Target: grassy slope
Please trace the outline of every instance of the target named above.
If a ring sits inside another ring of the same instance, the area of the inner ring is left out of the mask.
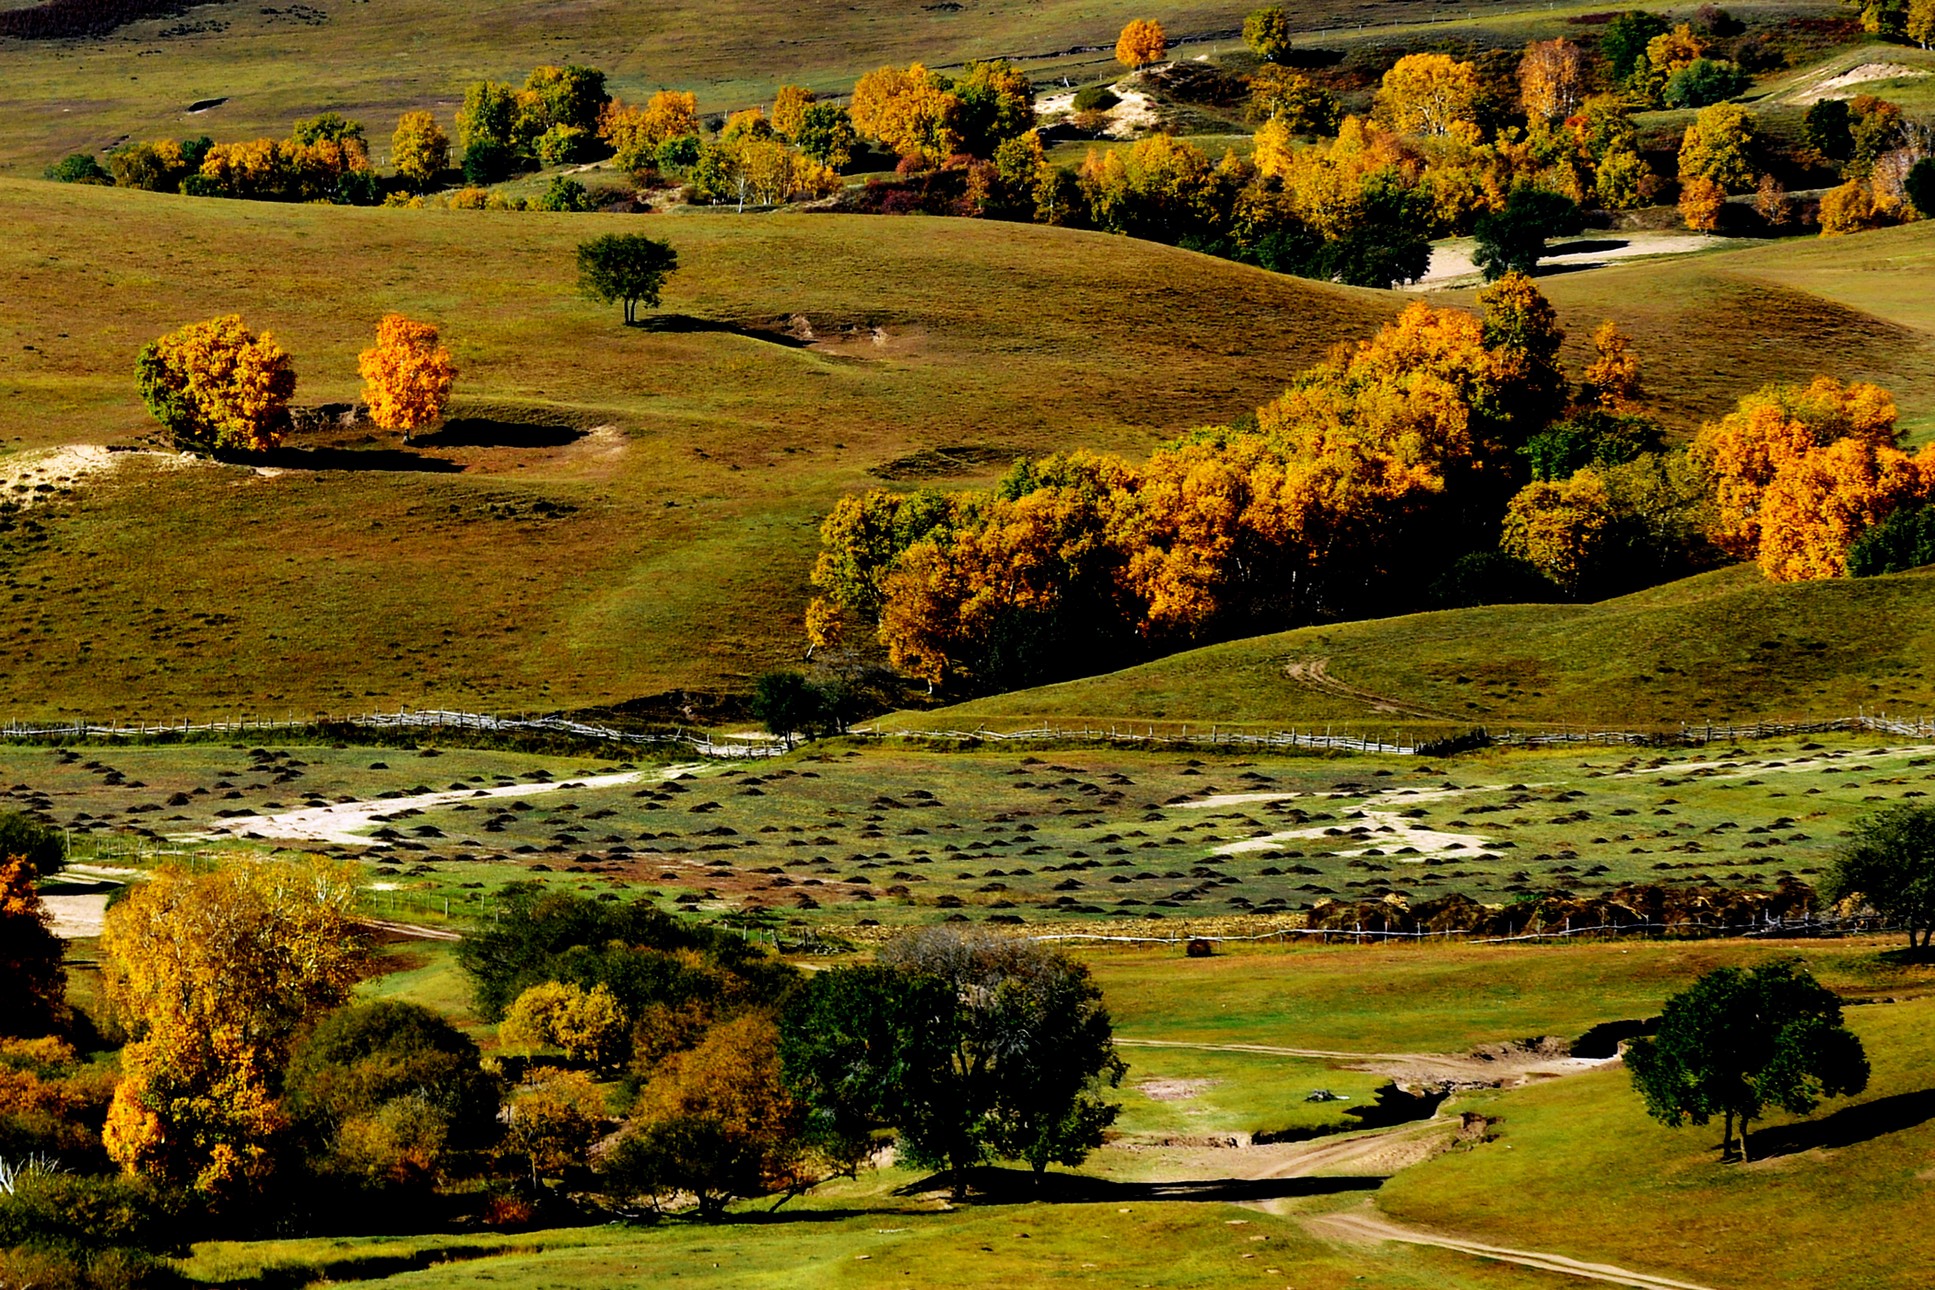
[[[1716,1164],[1715,1128],[1667,1129],[1647,1119],[1622,1070],[1611,1070],[1476,1100],[1477,1108],[1502,1117],[1502,1140],[1466,1153],[1453,1153],[1397,1176],[1380,1192],[1379,1205],[1395,1216],[1496,1243],[1656,1269],[1712,1286],[1910,1287],[1926,1284],[1924,1221],[1931,1201],[1928,1162],[1935,1149],[1935,1092],[1929,1086],[1925,1039],[1935,1000],[1849,1010],[1848,1024],[1862,1037],[1874,1066],[1870,1090],[1852,1103],[1832,1103],[1804,1122],[1760,1127],[1753,1148],[1768,1158],[1745,1166]]]
[[[463,367],[459,393],[502,415],[616,430],[560,448],[424,448],[421,461],[372,455],[327,462],[380,468],[267,476],[232,467],[135,465],[46,511],[46,545],[16,554],[9,581],[22,597],[2,701],[10,709],[202,711],[253,700],[259,711],[406,702],[549,706],[721,683],[793,654],[819,517],[839,494],[880,482],[869,470],[930,448],[972,443],[1002,456],[1084,444],[1139,454],[1156,439],[1249,409],[1338,338],[1372,329],[1391,307],[1379,295],[1315,286],[1157,246],[1078,233],[963,221],[702,217],[652,221],[684,254],[664,310],[705,320],[674,331],[629,330],[572,291],[571,248],[591,233],[642,227],[634,218],[270,207],[0,181],[0,272],[12,285],[0,309],[7,433],[21,446],[124,439],[150,430],[128,372],[141,341],[185,320],[231,309],[279,334],[304,374],[299,403],[355,397],[355,355],[381,312],[395,307],[442,323]],[[798,314],[837,342],[801,349],[740,333]],[[1132,394],[1140,373],[1156,373],[1157,393]],[[180,626],[200,613],[215,621],[199,635]],[[577,509],[547,518],[540,501]]]
[[[1441,714],[1438,725],[1483,724],[1493,729],[1560,724],[1630,729],[1692,722],[1851,715],[1859,706],[1911,714],[1935,707],[1935,675],[1925,662],[1935,641],[1935,586],[1924,573],[1810,584],[1768,585],[1752,567],[1737,567],[1591,606],[1491,606],[1309,628],[1195,650],[1114,674],[985,699],[904,719],[905,724],[944,729],[1046,723],[1209,723],[1311,729],[1333,724],[1372,730],[1432,723],[1303,684],[1285,674],[1288,664],[1326,658],[1331,677],[1410,708]]]
[[[794,5],[762,0],[654,5],[512,0],[481,6],[456,0],[404,0],[382,5],[326,0],[298,7],[323,21],[303,21],[293,11],[228,0],[176,16],[137,23],[101,40],[49,43],[0,42],[0,170],[31,174],[67,151],[102,148],[122,138],[205,132],[230,138],[285,132],[291,119],[331,107],[365,119],[381,156],[398,112],[429,106],[448,124],[467,82],[480,78],[519,79],[536,63],[575,61],[606,69],[615,92],[634,99],[666,86],[695,90],[708,111],[768,101],[777,85],[791,81],[843,94],[857,76],[884,63],[956,64],[971,58],[1014,56],[1084,78],[1120,70],[1092,54],[1069,60],[1053,56],[1078,46],[1110,45],[1127,19],[1151,15],[1130,0],[971,0],[964,8],[816,0]],[[1235,32],[1249,6],[1237,0],[1194,0],[1160,13],[1173,37]],[[1298,26],[1312,32],[1336,20],[1361,21],[1359,8],[1338,0],[1321,0],[1298,8]],[[1415,0],[1379,5],[1379,24],[1435,19],[1437,7]],[[1510,0],[1484,0],[1469,7],[1490,17],[1548,8]],[[222,97],[228,102],[193,116],[184,114],[189,103]]]

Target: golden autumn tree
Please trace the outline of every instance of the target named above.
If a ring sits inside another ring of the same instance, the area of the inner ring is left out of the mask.
[[[622,170],[638,174],[656,166],[658,149],[672,139],[697,135],[701,132],[695,94],[688,91],[660,90],[643,106],[627,104],[615,98],[609,101],[601,111],[598,124],[598,135],[614,152],[613,164]]]
[[[1499,546],[1507,554],[1527,562],[1570,596],[1576,596],[1603,544],[1612,519],[1611,499],[1603,478],[1587,468],[1562,481],[1536,481],[1523,488],[1508,505]]]
[[[1563,120],[1572,116],[1581,104],[1587,81],[1585,56],[1580,47],[1571,41],[1560,38],[1529,43],[1518,67],[1520,100],[1528,119],[1533,122]]]
[[[1684,133],[1678,156],[1679,176],[1683,186],[1700,179],[1723,193],[1744,191],[1755,184],[1755,173],[1752,156],[1758,137],[1757,124],[1752,114],[1738,104],[1718,103],[1702,109]]]
[[[1843,576],[1847,542],[1900,506],[1928,495],[1932,475],[1927,454],[1913,458],[1898,448],[1897,408],[1890,394],[1874,385],[1819,377],[1807,386],[1769,385],[1741,399],[1732,413],[1703,427],[1690,449],[1693,459],[1710,474],[1714,499],[1713,542],[1735,558],[1756,560],[1768,578],[1779,581]]]
[[[1871,186],[1859,178],[1852,178],[1823,194],[1820,203],[1820,233],[1822,237],[1841,236],[1870,230],[1878,226],[1879,220]]]
[[[777,91],[771,113],[771,122],[773,130],[789,141],[795,141],[805,120],[806,109],[816,103],[816,95],[811,89],[789,84],[783,86]]]
[[[359,354],[359,369],[371,420],[381,428],[402,431],[405,444],[416,431],[442,422],[457,374],[449,349],[441,344],[437,327],[392,313],[380,320],[375,345]]]
[[[402,113],[391,139],[391,163],[398,175],[420,190],[431,186],[449,165],[449,139],[428,110]]]
[[[960,100],[947,89],[943,78],[917,62],[905,68],[882,67],[861,77],[854,87],[848,112],[859,134],[878,140],[903,158],[934,165],[960,150]]]
[[[109,997],[134,1038],[122,1054],[122,1073],[103,1136],[109,1156],[125,1169],[191,1187],[217,1201],[232,1199],[255,1187],[273,1170],[276,1140],[287,1124],[271,1089],[301,1028],[346,1000],[364,962],[364,944],[354,925],[357,871],[344,864],[237,861],[208,874],[165,868],[108,913],[101,941]]]
[[[1159,21],[1151,19],[1132,19],[1121,29],[1115,48],[1115,55],[1118,62],[1133,70],[1161,61],[1167,52],[1167,39],[1165,30]]]
[[[552,1067],[534,1069],[509,1100],[503,1149],[526,1166],[533,1189],[582,1161],[597,1138],[606,1113],[606,1098],[591,1077],[581,1072]]]
[[[269,333],[250,332],[236,314],[187,325],[144,346],[137,360],[137,381],[149,412],[169,431],[178,447],[190,450],[265,451],[278,445],[288,425],[287,405],[295,390],[296,376],[292,360]]]
[[[63,946],[52,930],[52,921],[35,887],[36,869],[25,857],[0,855],[0,1037],[37,1037],[60,1031],[67,1019]]]
[[[1399,59],[1384,76],[1374,99],[1377,118],[1398,133],[1434,137],[1455,135],[1476,140],[1475,114],[1479,87],[1475,66],[1440,53],[1411,54]]]
[[[1626,411],[1635,408],[1643,397],[1639,359],[1632,351],[1630,340],[1612,320],[1605,320],[1592,336],[1594,357],[1585,370],[1583,382],[1589,399],[1608,411]]]
[[[509,1005],[500,1028],[500,1041],[508,1048],[529,1055],[547,1046],[561,1049],[569,1060],[586,1062],[601,1068],[611,1068],[624,1060],[631,1026],[615,994],[601,981],[588,990],[574,983],[543,982],[527,988]]]

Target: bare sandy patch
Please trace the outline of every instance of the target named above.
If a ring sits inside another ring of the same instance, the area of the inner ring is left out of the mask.
[[[1152,1079],[1137,1083],[1134,1087],[1150,1100],[1160,1102],[1176,1102],[1193,1100],[1214,1087],[1218,1081],[1207,1079]]]
[[[50,449],[28,451],[0,460],[0,499],[11,500],[21,507],[30,507],[78,484],[86,478],[115,470],[123,458],[134,456],[162,456],[154,453],[115,453],[100,445],[74,444]]]
[[[1747,242],[1751,239],[1730,239],[1694,233],[1633,232],[1596,235],[1553,244],[1547,255],[1540,260],[1541,268],[1586,269],[1635,258],[1680,255]],[[1476,245],[1469,239],[1458,239],[1433,246],[1431,262],[1424,276],[1403,290],[1429,290],[1479,275],[1474,258]]]
[[[463,802],[500,797],[523,797],[568,790],[590,790],[687,776],[700,769],[697,765],[677,765],[656,772],[636,771],[555,781],[541,781],[351,802],[266,815],[235,816],[201,833],[184,835],[183,840],[250,837],[377,847],[389,845],[386,841],[368,836],[365,831],[399,813],[410,810],[424,811]]]
[[[1840,92],[1860,85],[1877,81],[1925,77],[1931,74],[1927,69],[1913,67],[1897,62],[1871,62],[1861,64],[1788,96],[1788,101],[1796,105],[1806,106],[1827,98],[1843,96]]]
[[[42,903],[51,916],[53,934],[62,939],[77,939],[101,936],[109,892],[70,895],[50,895],[42,897]]]

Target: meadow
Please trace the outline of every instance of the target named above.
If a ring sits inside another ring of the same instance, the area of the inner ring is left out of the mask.
[[[1369,334],[1404,297],[1314,284],[1148,243],[1068,230],[967,221],[810,215],[656,217],[684,258],[657,322],[632,330],[572,291],[571,247],[635,217],[281,207],[0,180],[0,209],[14,235],[0,249],[0,325],[19,341],[0,361],[17,454],[0,460],[17,496],[40,500],[0,537],[0,587],[16,598],[2,698],[11,714],[163,719],[249,710],[263,716],[413,704],[544,711],[641,696],[741,692],[757,672],[795,658],[818,519],[840,494],[865,487],[981,484],[1017,456],[1081,446],[1135,455],[1193,426],[1244,415],[1337,340]],[[1928,308],[1891,269],[1926,253],[1927,225],[1816,246],[1780,244],[1546,279],[1576,347],[1604,315],[1632,329],[1665,418],[1681,434],[1760,383],[1827,370],[1889,384],[1917,429],[1935,406]],[[73,444],[140,448],[154,437],[127,371],[141,342],[186,319],[237,309],[296,354],[299,405],[342,404],[355,397],[354,356],[381,311],[395,307],[442,323],[461,367],[453,424],[407,449],[356,429],[310,429],[267,462],[245,467],[116,452],[89,464],[34,453]],[[1208,699],[1171,711],[1178,719],[1237,720]],[[1152,718],[1150,707],[1105,704],[1090,714]],[[1770,604],[1841,593],[1761,589]],[[1741,345],[1735,321],[1751,318],[1764,338]],[[1654,720],[1702,715],[1677,701]],[[1695,597],[1702,583],[1655,594]]]
[[[1253,933],[1300,924],[1302,912],[1322,900],[1424,900],[1456,893],[1498,906],[1560,890],[1585,898],[1626,885],[1771,890],[1784,878],[1813,882],[1854,820],[1889,805],[1922,799],[1935,775],[1935,750],[1914,743],[1828,737],[1687,750],[1497,751],[1454,758],[1204,757],[1120,750],[951,753],[904,747],[816,748],[752,767],[669,768],[475,751],[177,746],[0,749],[1,804],[41,812],[69,830],[77,859],[117,868],[188,856],[311,851],[363,864],[377,914],[440,924],[478,919],[503,883],[533,879],[614,899],[643,895],[690,914],[870,941],[899,926],[950,919],[1187,937],[1193,929]],[[335,807],[358,813],[323,829],[312,813]]]
[[[620,1285],[646,1277],[693,1285],[1063,1284],[1523,1287],[1558,1284],[1547,1274],[1429,1246],[1366,1242],[1325,1223],[1330,1215],[1384,1215],[1437,1232],[1620,1265],[1719,1287],[1765,1284],[1913,1285],[1915,1171],[1924,1163],[1931,1120],[1916,1036],[1935,995],[1935,976],[1871,941],[1776,945],[1731,942],[1501,947],[1255,949],[1192,961],[1169,949],[1085,952],[1109,1003],[1130,1065],[1116,1137],[1077,1175],[1052,1170],[1044,1197],[1018,1179],[964,1206],[941,1201],[916,1174],[892,1166],[823,1187],[775,1212],[747,1204],[721,1227],[675,1221],[500,1234],[214,1242],[199,1246],[184,1268],[196,1284],[301,1284],[312,1278],[416,1286]],[[1540,1034],[1574,1035],[1599,1022],[1645,1016],[1701,970],[1799,951],[1814,972],[1858,1003],[1849,1013],[1877,1065],[1871,1092],[1799,1124],[1764,1127],[1769,1160],[1748,1167],[1718,1165],[1705,1132],[1667,1130],[1647,1120],[1617,1067],[1486,1089],[1483,1077],[1439,1108],[1436,1120],[1375,1135],[1282,1145],[1235,1145],[1257,1129],[1350,1122],[1329,1108],[1355,1104],[1387,1078],[1373,1053],[1460,1053]],[[418,972],[364,987],[445,1008],[449,997]],[[1362,1152],[1311,1166],[1312,1147],[1412,1143],[1423,1133],[1424,1147],[1386,1158]],[[1230,1044],[1312,1046],[1368,1055],[1320,1060],[1230,1049]],[[1489,1141],[1450,1144],[1463,1111],[1488,1117]],[[1766,1260],[1765,1234],[1774,1224],[1793,1234],[1776,1265]],[[1860,1221],[1869,1231],[1859,1244],[1831,1238],[1836,1226]],[[1315,1107],[1303,1100],[1316,1087],[1345,1098]],[[1681,1222],[1691,1196],[1702,1207],[1699,1225]],[[1153,1048],[1152,1039],[1206,1047]]]

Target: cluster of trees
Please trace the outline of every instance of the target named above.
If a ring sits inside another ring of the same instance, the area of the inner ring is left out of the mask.
[[[1160,448],[1143,464],[1080,452],[1019,464],[990,492],[872,492],[843,499],[825,519],[806,626],[813,645],[828,647],[868,631],[899,670],[956,691],[1001,688],[1106,668],[1154,650],[1321,619],[1432,603],[1438,584],[1485,580],[1456,562],[1463,553],[1482,553],[1495,564],[1501,527],[1515,514],[1526,534],[1522,552],[1555,580],[1584,584],[1574,566],[1588,558],[1544,537],[1537,515],[1543,494],[1596,462],[1634,468],[1620,480],[1618,535],[1638,547],[1675,542],[1684,508],[1674,471],[1657,460],[1657,429],[1629,409],[1638,393],[1637,366],[1616,328],[1600,331],[1597,359],[1576,388],[1557,364],[1562,335],[1550,306],[1525,276],[1511,273],[1480,295],[1483,316],[1416,303],[1374,336],[1299,376],[1281,397],[1235,425],[1205,428]],[[1656,565],[1685,558],[1671,550],[1648,550]],[[1521,493],[1536,464],[1549,477]]]
[[[292,358],[270,333],[249,331],[239,315],[227,315],[182,327],[145,345],[137,358],[136,377],[145,406],[181,450],[199,452],[265,452],[280,445],[290,426],[289,404],[297,384]],[[380,428],[402,431],[406,443],[413,432],[442,421],[457,375],[451,356],[434,326],[392,313],[381,319],[373,346],[360,354],[359,365],[369,417]]]
[[[1845,0],[1850,6],[1860,11],[1862,26],[1870,33],[1886,37],[1913,41],[1925,49],[1935,43],[1935,0]]]
[[[488,80],[470,83],[455,119],[461,169],[467,183],[480,186],[495,183],[530,165],[559,165],[589,160],[599,153],[598,125],[610,101],[603,72],[585,66],[543,66],[533,69],[521,87]]]
[[[101,944],[114,1035],[92,1046],[120,1046],[118,1063],[88,1063],[70,1040],[82,1034],[62,1003],[61,952],[32,886],[33,862],[16,854],[0,875],[0,1273],[9,1283],[131,1287],[169,1283],[159,1257],[209,1235],[411,1229],[460,1217],[508,1224],[566,1210],[588,1192],[612,1207],[691,1208],[710,1218],[734,1198],[798,1192],[833,1174],[854,1174],[884,1148],[945,1171],[958,1194],[986,1160],[1079,1164],[1117,1113],[1105,1096],[1123,1074],[1098,989],[1082,965],[1036,944],[941,928],[892,941],[872,964],[805,976],[751,941],[634,903],[601,902],[524,883],[504,891],[491,921],[462,943],[459,956],[481,1014],[500,1023],[503,1055],[491,1060],[445,1019],[415,1004],[350,1002],[366,963],[353,868],[326,863],[237,861],[212,871],[161,870],[109,910]]]
[[[1125,665],[1155,652],[1312,622],[1421,608],[1621,594],[1734,559],[1755,559],[1771,580],[1845,576],[1852,546],[1896,515],[1916,514],[1935,488],[1935,455],[1902,451],[1894,401],[1878,387],[1820,377],[1807,386],[1768,385],[1701,430],[1690,447],[1668,450],[1661,426],[1646,414],[1639,361],[1610,322],[1592,336],[1594,356],[1575,383],[1557,363],[1562,334],[1550,305],[1523,274],[1509,273],[1480,294],[1481,316],[1414,303],[1374,337],[1301,374],[1281,397],[1234,425],[1203,428],[1159,448],[1142,464],[1080,451],[1017,464],[990,491],[896,493],[879,489],[843,498],[825,518],[805,626],[813,649],[875,642],[900,672],[957,693],[1012,688]]]
[[[48,169],[48,177],[66,182],[105,183],[151,191],[271,201],[374,205],[383,199],[383,188],[370,162],[363,126],[332,111],[296,122],[290,136],[218,144],[206,136],[185,140],[165,139],[125,144],[109,153],[105,170],[92,154],[73,154]]]
[[[1935,131],[1925,124],[1908,121],[1898,105],[1871,95],[1860,95],[1851,100],[1823,99],[1810,107],[1803,123],[1808,144],[1824,160],[1838,167],[1844,182],[1822,197],[1820,220],[1823,236],[1853,233],[1935,214]]]
[[[838,171],[850,161],[857,138],[846,108],[818,101],[811,90],[790,84],[779,89],[770,112],[755,107],[729,115],[715,134],[707,136],[691,92],[664,90],[640,107],[613,100],[600,118],[600,136],[612,151],[613,163],[643,184],[672,179],[684,182],[687,200],[707,204],[772,205],[823,197],[839,189]]]

